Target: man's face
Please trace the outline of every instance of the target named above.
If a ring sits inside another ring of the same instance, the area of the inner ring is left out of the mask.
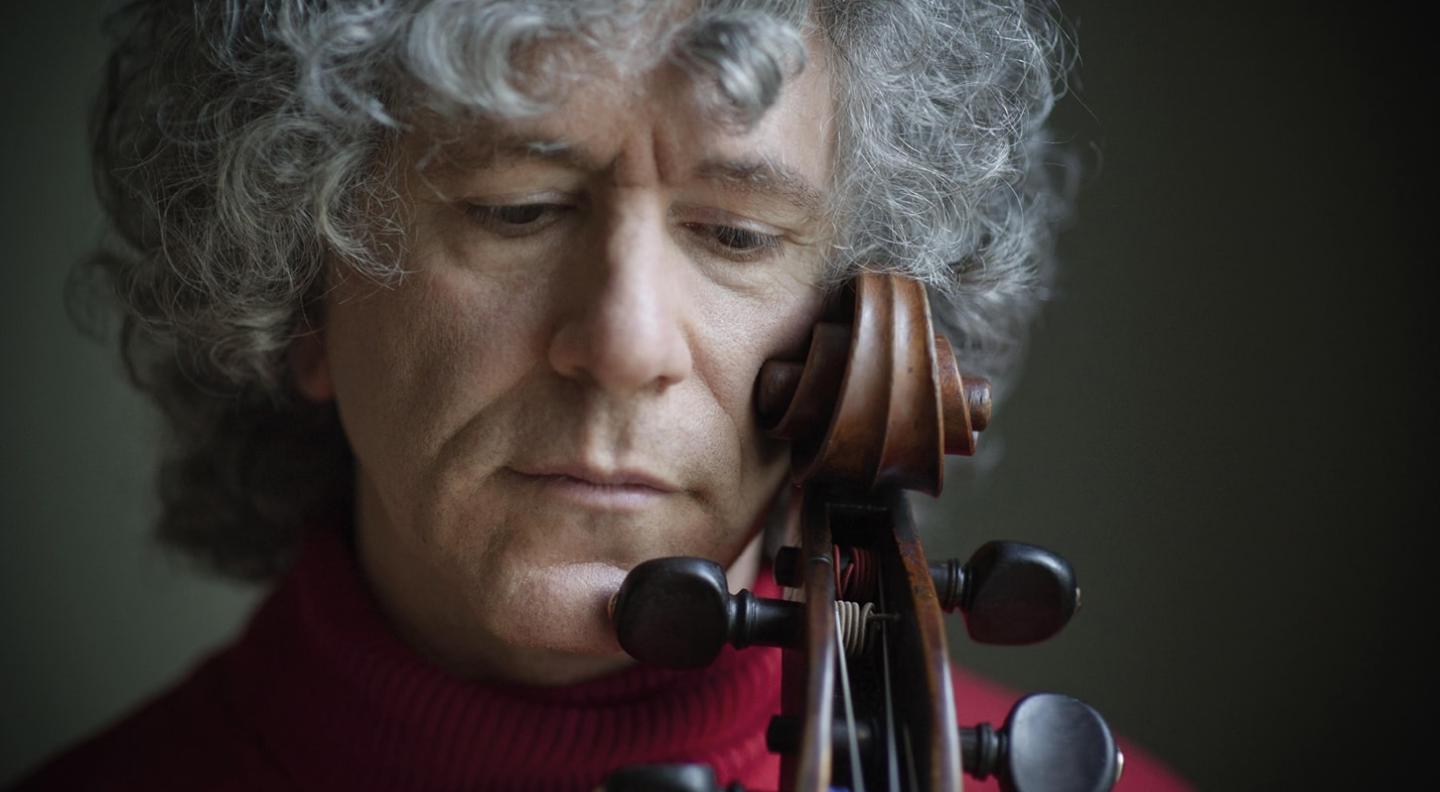
[[[611,78],[601,66],[549,114],[475,129],[440,153],[417,134],[396,157],[408,211],[404,283],[388,289],[339,271],[327,300],[323,358],[308,391],[323,398],[332,388],[358,467],[358,546],[362,565],[389,617],[411,644],[458,673],[540,683],[563,682],[613,667],[618,657],[604,608],[626,571],[644,559],[672,555],[702,556],[732,566],[754,539],[763,510],[785,477],[788,449],[758,434],[752,407],[754,380],[765,359],[802,352],[821,303],[822,206],[831,168],[829,70],[813,47],[809,63],[756,128],[746,134],[714,122],[694,104],[690,78],[671,64],[629,81]]]

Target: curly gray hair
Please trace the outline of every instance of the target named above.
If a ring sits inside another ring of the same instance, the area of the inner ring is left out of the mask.
[[[1045,173],[1043,125],[1064,77],[1064,36],[1052,7],[1018,0],[347,0],[132,0],[110,19],[115,46],[92,129],[98,189],[118,236],[75,274],[77,306],[119,305],[121,351],[133,381],[160,405],[170,432],[160,473],[160,537],[217,570],[240,578],[265,579],[285,568],[305,523],[349,508],[354,467],[334,410],[295,399],[285,355],[293,340],[317,325],[325,262],[337,262],[385,283],[401,275],[398,223],[378,220],[374,207],[396,204],[383,152],[420,117],[463,121],[537,113],[579,73],[565,68],[564,53],[601,54],[621,67],[643,67],[667,58],[689,70],[730,122],[748,126],[764,115],[785,80],[803,68],[806,36],[819,36],[832,50],[839,90],[837,161],[830,212],[836,233],[829,271],[835,281],[861,268],[903,271],[930,285],[936,314],[967,355],[967,367],[1003,377],[1052,270],[1052,229],[1064,205]],[[558,55],[538,63],[516,57],[532,43],[559,40]]]

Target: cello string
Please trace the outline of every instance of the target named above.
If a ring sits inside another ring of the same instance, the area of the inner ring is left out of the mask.
[[[915,763],[915,754],[909,729],[905,727],[902,732],[905,746],[905,755],[907,760],[908,774],[910,785],[909,789],[916,790],[920,790],[918,772]]]
[[[885,732],[887,775],[887,790],[900,790],[899,773],[899,762],[895,742],[895,724],[891,680],[890,655],[887,620],[882,619],[879,626],[880,630],[883,688],[883,696],[885,707]],[[881,613],[889,613],[886,606],[882,571],[877,570],[877,583],[876,590]]]
[[[852,789],[856,792],[865,792],[864,780],[861,766],[853,702],[849,679],[845,648],[842,641],[842,626],[838,608],[835,613],[837,653],[845,714],[846,718],[852,779]]]

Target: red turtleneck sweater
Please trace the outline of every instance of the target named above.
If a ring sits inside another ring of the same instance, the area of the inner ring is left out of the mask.
[[[614,768],[636,763],[699,762],[713,766],[722,782],[739,781],[751,790],[775,789],[779,762],[765,750],[763,735],[770,716],[778,710],[779,650],[726,650],[715,664],[701,671],[679,672],[636,667],[605,678],[559,689],[463,682],[426,663],[388,631],[341,536],[329,533],[312,538],[294,569],[262,605],[239,640],[203,663],[191,676],[109,730],[57,758],[19,786],[18,790],[448,790],[590,790]],[[1014,697],[958,672],[954,686],[964,722],[1002,722]],[[1186,788],[1129,747],[1120,791],[1159,792]],[[765,597],[779,594],[766,574],[755,592]],[[993,783],[969,783],[966,790],[994,790]]]

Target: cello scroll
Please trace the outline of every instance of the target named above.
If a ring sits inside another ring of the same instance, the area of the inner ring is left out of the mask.
[[[943,622],[946,611],[962,610],[973,639],[998,643],[1028,643],[1051,636],[1069,620],[1079,599],[1073,572],[1061,559],[1038,547],[1011,542],[989,543],[968,562],[929,563],[915,530],[903,490],[940,493],[946,453],[971,454],[991,416],[988,383],[961,375],[948,341],[934,332],[924,288],[897,276],[865,274],[832,301],[813,334],[806,361],[767,361],[757,378],[756,407],[762,429],[792,444],[792,481],[798,490],[801,545],[783,550],[775,563],[777,581],[798,591],[801,602],[758,600],[746,591],[731,598],[718,564],[668,558],[634,568],[614,600],[613,616],[621,646],[642,661],[661,664],[704,662],[724,645],[764,644],[783,647],[782,701],[766,738],[771,750],[781,754],[781,791],[826,792],[831,788],[959,791],[963,772],[978,777],[996,775],[1006,792],[1104,792],[1118,778],[1119,760],[1110,731],[1095,712],[1076,700],[1045,694],[1021,700],[1003,727],[959,728]]]

